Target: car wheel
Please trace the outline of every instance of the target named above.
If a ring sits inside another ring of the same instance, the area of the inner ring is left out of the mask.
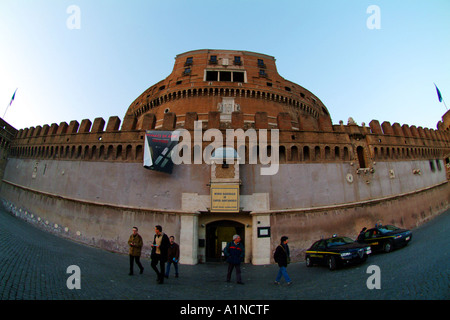
[[[386,241],[384,245],[384,251],[387,253],[391,252],[393,249],[393,244],[392,240],[388,240],[390,241]]]
[[[308,255],[308,257],[306,257],[306,266],[308,267],[312,267],[313,265],[312,261],[311,263],[311,259]]]
[[[333,256],[329,256],[331,257],[328,257],[328,264],[329,270],[333,271],[334,270],[336,269],[336,261],[334,257]]]

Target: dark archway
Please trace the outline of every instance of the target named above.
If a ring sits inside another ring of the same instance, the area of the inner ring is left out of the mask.
[[[225,245],[232,240],[233,235],[236,234],[240,235],[242,243],[245,243],[245,228],[244,224],[235,221],[227,220],[222,220],[218,221],[212,222],[206,225],[206,248],[205,252],[206,262],[218,262],[222,260],[222,251]]]

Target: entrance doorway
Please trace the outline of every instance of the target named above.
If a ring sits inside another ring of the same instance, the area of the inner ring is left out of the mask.
[[[245,228],[244,224],[237,222],[229,220],[221,220],[210,223],[206,225],[206,250],[205,254],[206,262],[219,262],[222,260],[223,250],[228,242],[232,241],[233,235],[238,234],[241,238],[241,242],[245,244]]]

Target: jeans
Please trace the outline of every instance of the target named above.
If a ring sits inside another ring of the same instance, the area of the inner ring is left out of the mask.
[[[170,268],[171,264],[173,263],[175,267],[175,274],[178,275],[178,263],[172,260],[169,260],[167,264],[165,276],[167,277],[169,276]]]
[[[287,271],[286,267],[282,266],[281,266],[278,273],[275,281],[278,282],[280,281],[282,276],[283,276],[287,283],[291,282],[291,280],[287,272]]]

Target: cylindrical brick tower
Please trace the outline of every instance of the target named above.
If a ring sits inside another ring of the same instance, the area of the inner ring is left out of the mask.
[[[268,55],[246,51],[222,50],[212,50],[206,49],[186,52],[176,56],[173,71],[167,78],[153,85],[140,95],[128,108],[126,116],[135,116],[137,120],[137,127],[142,127],[144,115],[151,113],[156,115],[155,129],[161,128],[165,113],[171,112],[176,115],[176,127],[183,127],[187,112],[197,112],[198,120],[208,120],[208,112],[213,111],[220,112],[220,128],[228,128],[232,117],[232,112],[239,111],[244,115],[244,128],[254,127],[255,117],[255,112],[266,112],[269,121],[269,128],[277,125],[277,117],[280,112],[285,112],[291,114],[293,130],[309,126],[316,127],[320,117],[327,122],[331,123],[329,112],[319,98],[301,86],[285,79],[278,74],[274,57]]]

